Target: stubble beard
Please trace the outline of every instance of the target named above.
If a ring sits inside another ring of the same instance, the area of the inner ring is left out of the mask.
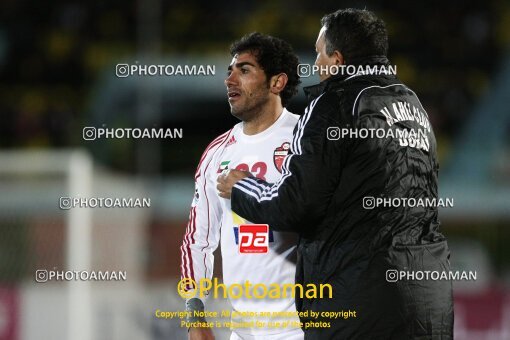
[[[263,108],[269,101],[269,95],[267,94],[259,97],[254,97],[256,98],[251,97],[249,102],[241,108],[235,109],[234,106],[231,106],[231,114],[240,120],[244,122],[249,122],[256,119],[263,114]]]

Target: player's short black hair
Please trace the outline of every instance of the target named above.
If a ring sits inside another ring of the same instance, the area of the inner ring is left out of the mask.
[[[321,19],[322,26],[326,28],[325,37],[327,54],[332,55],[336,49],[342,54],[347,63],[352,60],[372,55],[386,56],[388,49],[388,36],[384,21],[376,16],[372,11],[349,8],[340,10],[326,15]]]
[[[255,57],[258,63],[264,71],[268,81],[273,76],[284,72],[288,76],[288,81],[285,87],[280,93],[282,105],[286,106],[290,100],[298,91],[298,86],[301,82],[297,72],[297,68],[299,63],[298,58],[290,44],[283,40],[272,36],[255,32],[246,35],[231,45],[230,52],[232,56],[245,52],[251,52]]]

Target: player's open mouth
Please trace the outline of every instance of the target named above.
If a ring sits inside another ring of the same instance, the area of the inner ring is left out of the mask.
[[[229,91],[228,94],[228,100],[231,101],[238,99],[241,95],[240,92],[236,91]]]

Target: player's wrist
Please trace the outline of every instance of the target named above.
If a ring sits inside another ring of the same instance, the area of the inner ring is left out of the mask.
[[[186,312],[188,312],[186,318],[187,322],[192,323],[206,323],[206,320],[203,313],[205,308],[204,303],[198,298],[192,298],[186,301]],[[189,327],[188,330],[193,327]]]

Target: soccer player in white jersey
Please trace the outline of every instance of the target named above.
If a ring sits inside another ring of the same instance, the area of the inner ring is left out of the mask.
[[[200,279],[213,279],[213,252],[221,242],[224,284],[228,287],[233,284],[263,284],[267,287],[272,284],[295,284],[296,234],[276,232],[269,230],[265,235],[268,241],[267,248],[242,249],[244,232],[240,233],[240,226],[250,224],[230,210],[230,201],[219,197],[216,188],[217,176],[227,169],[250,171],[253,175],[271,182],[276,182],[281,176],[282,163],[287,154],[298,117],[284,108],[295,93],[300,82],[297,72],[298,59],[289,44],[280,39],[258,33],[251,33],[233,44],[230,51],[233,58],[228,68],[228,75],[225,81],[231,113],[241,121],[230,130],[213,140],[202,155],[195,176],[195,194],[192,204],[188,224],[181,248],[181,278],[191,278],[198,284]],[[275,322],[274,318],[244,317],[243,312],[296,313],[293,295],[289,291],[286,297],[258,299],[244,297],[238,298],[229,298],[232,305],[232,313],[243,317],[232,318],[233,323],[248,325],[252,322]],[[298,325],[299,320],[297,316],[284,319],[294,326],[274,328],[264,327],[232,328],[231,340],[297,340],[305,337]],[[189,339],[215,339],[210,328],[196,327],[189,330]],[[205,301],[198,296],[186,301],[187,311],[203,310]],[[206,321],[202,318],[190,317],[189,321]]]

